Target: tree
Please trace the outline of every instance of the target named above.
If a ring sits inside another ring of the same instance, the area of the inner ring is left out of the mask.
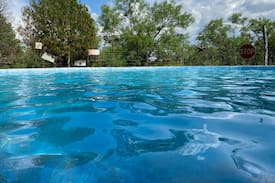
[[[229,39],[228,34],[230,30],[230,26],[223,23],[223,19],[214,19],[216,20],[211,20],[199,34],[197,38],[197,40],[201,42],[201,44],[206,45],[207,45],[208,49],[208,50],[213,49],[217,50],[218,55],[215,56],[211,55],[211,63],[214,64],[218,60],[222,61],[218,64],[227,65],[231,64],[230,63],[228,59],[228,54],[230,42]]]
[[[239,53],[240,47],[245,44],[252,44],[251,37],[248,26],[249,26],[249,20],[248,18],[243,16],[242,13],[233,13],[228,19],[230,22],[231,31],[232,35],[230,36],[230,40],[233,48],[231,54],[233,57],[233,62],[235,65],[239,65],[250,64],[252,63],[246,63],[248,62],[247,60],[242,58]]]
[[[227,19],[231,22],[225,23],[223,19],[211,20],[198,35],[197,39],[202,45],[206,45],[207,49],[201,54],[199,59],[203,60],[208,65],[216,64],[229,65],[240,65],[247,64],[251,65],[262,64],[264,63],[264,49],[263,28],[264,24],[267,28],[268,38],[270,41],[269,48],[270,58],[270,62],[274,59],[275,43],[274,36],[275,38],[275,25],[272,21],[265,18],[251,19],[246,18],[240,13],[235,13]],[[245,44],[253,44],[256,48],[257,52],[255,57],[249,60],[246,60],[240,57],[239,52],[240,47]]]
[[[16,38],[15,34],[10,23],[8,21],[4,11],[6,6],[5,1],[1,0],[0,1],[0,64],[10,64],[15,63],[17,54],[19,50],[19,42]]]
[[[254,64],[259,64],[263,65],[264,63],[264,48],[265,44],[264,39],[264,32],[263,27],[265,26],[267,30],[268,35],[267,38],[269,41],[269,49],[268,47],[269,53],[269,63],[273,62],[274,64],[275,54],[275,22],[273,22],[270,20],[266,18],[259,18],[255,19],[251,19],[249,22],[249,30],[251,31],[251,35],[253,43],[256,45],[257,51],[256,58],[257,62]]]
[[[20,32],[26,45],[30,47],[34,47],[35,42],[43,42],[43,51],[48,52],[59,57],[57,58],[64,66],[67,60],[67,64],[69,67],[72,59],[81,59],[86,58],[87,53],[87,49],[97,47],[96,28],[95,22],[92,18],[88,11],[88,9],[85,5],[79,4],[77,0],[69,0],[65,1],[61,0],[31,0],[30,5],[25,7],[23,11],[23,19],[25,26],[20,28]]]
[[[127,65],[142,65],[142,66],[150,64],[150,58],[156,58],[156,62],[164,62],[162,61],[177,59],[182,51],[183,45],[187,43],[187,36],[183,31],[194,21],[190,14],[186,13],[182,13],[182,6],[177,4],[173,1],[165,1],[151,5],[143,0],[115,0],[113,8],[106,5],[102,6],[102,14],[100,18],[100,23],[103,27],[103,36],[106,49],[113,51],[107,47],[120,47],[113,50],[121,50],[121,53],[115,53],[120,55],[125,61]]]

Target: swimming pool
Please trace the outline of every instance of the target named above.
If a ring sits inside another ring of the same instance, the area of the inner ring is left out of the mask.
[[[0,182],[56,182],[60,183],[65,182],[175,182],[271,182],[275,180],[275,67],[149,67],[147,68],[52,69],[10,70],[0,70]]]

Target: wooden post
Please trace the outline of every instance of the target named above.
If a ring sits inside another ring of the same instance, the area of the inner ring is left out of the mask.
[[[265,55],[265,59],[264,57],[265,62],[265,66],[269,65],[268,64],[269,59],[268,46],[268,39],[266,26],[264,24],[263,29],[264,37],[264,41]]]

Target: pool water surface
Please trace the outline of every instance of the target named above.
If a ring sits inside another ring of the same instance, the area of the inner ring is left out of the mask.
[[[0,183],[18,182],[23,183],[35,182],[39,183],[49,182],[53,183],[84,182],[162,183],[173,182],[177,183],[196,182],[275,182],[275,67],[146,67],[144,68],[39,69],[0,70]]]

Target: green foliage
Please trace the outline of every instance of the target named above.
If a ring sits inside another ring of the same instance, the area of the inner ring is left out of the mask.
[[[257,54],[255,60],[255,64],[263,64],[264,56],[264,37],[263,26],[266,26],[268,35],[269,45],[269,59],[270,57],[269,63],[271,63],[275,64],[274,60],[275,56],[275,21],[272,22],[271,20],[264,18],[260,18],[256,19],[251,19],[249,22],[249,26],[248,28],[251,32],[252,41],[255,45],[257,48]]]
[[[229,44],[230,39],[229,41],[228,33],[230,30],[230,26],[228,25],[224,25],[223,20],[224,19],[218,19],[214,20],[211,20],[205,27],[202,32],[201,31],[196,39],[202,43],[200,44],[207,45],[208,49],[206,50],[211,53],[212,51],[212,54],[207,53],[209,57],[211,54],[211,57],[206,58],[207,60],[206,61],[211,63],[214,64],[214,62],[218,60],[220,61],[218,64],[224,65],[228,65],[229,63],[228,58],[224,57],[228,54],[227,52],[232,49],[231,48]],[[212,55],[215,51],[213,50],[214,48],[219,56],[217,60],[217,57]]]
[[[115,0],[114,7],[110,7],[106,5],[102,6],[102,14],[100,18],[100,22],[103,27],[103,35],[106,51],[103,51],[103,54],[107,52],[110,56],[110,50],[121,50],[119,57],[126,61],[126,65],[133,66],[143,66],[151,64],[150,59],[151,57],[155,57],[159,63],[165,60],[176,60],[181,52],[182,51],[181,46],[187,42],[187,36],[182,32],[194,21],[190,14],[186,13],[182,13],[182,6],[178,5],[173,1],[164,1],[159,3],[155,2],[152,6],[143,0]],[[176,32],[176,28],[182,30]]]
[[[5,9],[5,3],[4,1],[0,1],[0,65],[7,64],[11,64],[15,62],[17,54],[19,50],[19,41],[16,39],[15,34],[10,23],[8,21],[4,11]]]
[[[275,21],[263,17],[250,19],[244,16],[240,13],[233,13],[227,20],[221,19],[215,19],[208,22],[196,38],[197,43],[192,45],[188,41],[188,35],[185,30],[194,22],[192,15],[183,11],[183,7],[173,0],[156,1],[152,4],[145,0],[114,0],[113,6],[105,5],[101,7],[102,12],[98,22],[102,27],[101,37],[102,43],[101,55],[94,61],[90,62],[90,66],[109,66],[113,67],[126,66],[144,66],[151,65],[155,66],[164,65],[249,65],[264,64],[264,37],[263,26],[267,27],[269,48],[269,64],[275,64]],[[30,0],[30,4],[23,9],[23,16],[24,26],[18,29],[27,48],[23,51],[19,44],[11,25],[7,20],[5,9],[5,0],[0,0],[0,67],[5,64],[9,67],[26,67],[30,68],[43,67],[52,67],[53,65],[44,61],[40,57],[42,52],[47,52],[57,56],[59,62],[56,66],[63,66],[70,65],[71,60],[87,59],[87,49],[92,48],[97,48],[98,42],[96,24],[89,13],[88,8],[77,0]],[[256,57],[246,60],[240,57],[239,51],[240,47],[245,44],[253,44],[256,48]],[[43,42],[43,49],[38,53],[34,48],[35,42]]]
[[[122,54],[120,54],[124,51],[118,46],[114,46],[112,47],[108,47],[103,50],[100,57],[99,62],[98,64],[97,62],[97,66],[101,66],[116,67],[126,66],[126,62],[123,58]]]
[[[274,58],[275,38],[275,33],[274,29],[275,25],[272,21],[264,18],[254,19],[250,19],[243,17],[241,13],[236,13],[229,17],[230,25],[229,23],[225,24],[223,19],[211,20],[198,35],[197,39],[201,45],[205,46],[205,50],[201,52],[198,51],[194,61],[197,65],[202,60],[205,62],[200,65],[248,65],[264,65],[264,50],[263,29],[263,25],[267,26],[270,54],[270,64]],[[256,48],[256,55],[254,58],[247,60],[240,58],[239,51],[240,47],[245,44],[253,44]]]
[[[94,21],[89,14],[88,9],[85,5],[79,4],[77,0],[68,0],[65,2],[62,0],[31,0],[30,5],[25,7],[23,11],[23,19],[25,23],[25,27],[21,27],[20,32],[23,37],[25,44],[32,48],[33,48],[36,41],[43,42],[43,50],[52,54],[58,56],[58,60],[64,63],[67,59],[69,66],[71,59],[82,59],[87,57],[87,49],[97,47],[96,28]]]
[[[50,67],[51,65],[43,60],[41,58],[38,53],[31,49],[27,49],[26,51],[22,51],[19,55],[15,65],[12,67],[17,68],[37,68]]]

